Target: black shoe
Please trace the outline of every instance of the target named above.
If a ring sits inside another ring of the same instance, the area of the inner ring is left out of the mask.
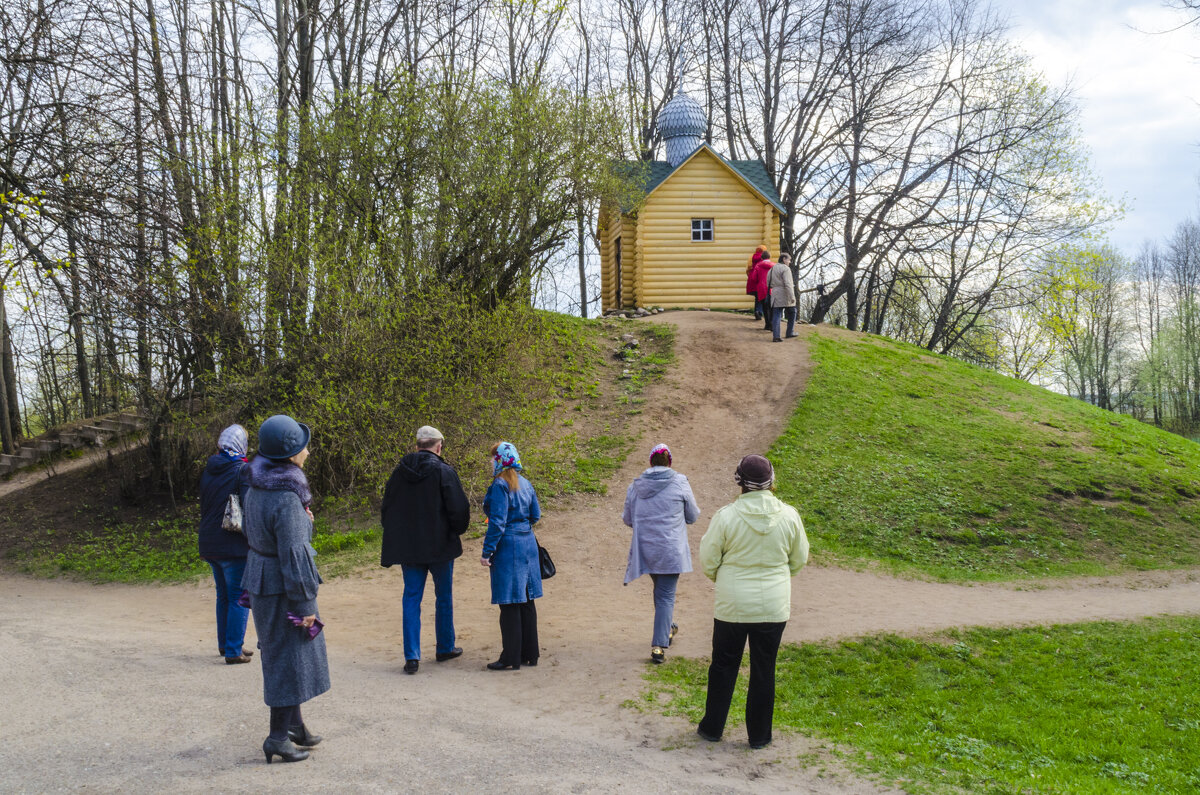
[[[414,674],[418,672],[419,666],[419,661],[414,659],[412,660],[406,660],[403,671],[407,674]]]
[[[502,661],[495,661],[486,665],[486,669],[495,671],[508,670],[519,670],[521,666],[518,664],[514,665],[505,663]]]
[[[779,337],[774,337],[771,341],[777,343],[782,341],[783,340]]]
[[[313,747],[318,745],[324,737],[310,733],[305,724],[298,727],[293,727],[288,731],[289,738],[296,746],[303,747]]]
[[[769,739],[768,741],[761,743],[750,743],[750,748],[754,750],[760,750],[767,747],[772,743]]]
[[[696,732],[698,736],[705,740],[709,742],[717,742],[721,740],[720,736],[714,736],[709,734],[704,731],[698,725]]]
[[[786,334],[785,337],[788,338],[795,338],[799,336],[798,334],[793,333],[791,334]]]
[[[435,659],[439,662],[450,660],[458,657],[463,654],[463,649],[460,647],[455,647],[451,652],[438,652]]]
[[[301,761],[309,757],[309,752],[298,748],[290,739],[276,740],[269,737],[264,741],[262,748],[268,764],[272,762],[273,756],[277,755],[285,762],[292,762]]]
[[[652,647],[650,658],[653,663],[658,664],[665,662],[665,652],[663,648],[655,646],[656,647]]]
[[[678,634],[679,628],[676,623],[672,623],[670,629],[667,646],[670,647],[673,641],[673,638]]]
[[[535,660],[523,660],[521,664],[530,667],[536,667],[538,664],[538,660],[534,659]]]

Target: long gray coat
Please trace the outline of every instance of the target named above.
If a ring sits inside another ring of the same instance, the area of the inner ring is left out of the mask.
[[[781,307],[791,307],[796,306],[796,297],[793,276],[789,265],[776,263],[768,273],[767,280],[772,308]]]
[[[694,523],[701,513],[685,475],[665,466],[648,467],[628,488],[623,515],[623,522],[634,529],[625,579],[626,585],[643,574],[678,574],[692,571],[691,559],[686,525]]]
[[[311,546],[312,524],[297,494],[287,490],[269,490],[251,487],[246,498],[243,526],[250,549],[241,587],[249,593],[263,669],[265,704],[274,707],[298,705],[331,689],[324,632],[311,640],[287,618],[288,611],[300,617],[318,614],[316,596],[321,579],[314,563],[315,550]]]

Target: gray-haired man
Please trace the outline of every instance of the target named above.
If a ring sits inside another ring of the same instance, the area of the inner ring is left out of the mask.
[[[404,456],[395,469],[386,486],[381,509],[383,531],[381,566],[401,565],[405,584],[402,605],[403,641],[406,673],[416,674],[420,657],[420,608],[427,576],[432,573],[435,593],[436,659],[440,662],[460,656],[463,650],[455,645],[452,593],[453,561],[463,553],[460,537],[469,524],[469,503],[456,472],[441,456],[444,440],[440,431],[430,426],[422,426],[416,433],[416,451]]]

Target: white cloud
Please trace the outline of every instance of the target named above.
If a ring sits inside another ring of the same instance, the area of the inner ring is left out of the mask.
[[[1200,165],[1200,39],[1195,28],[1177,29],[1184,17],[1159,3],[1067,0],[1043,5],[1033,0],[1021,0],[1008,6],[1012,14],[1012,36],[1033,58],[1035,63],[1053,82],[1071,81],[1080,103],[1083,139],[1092,151],[1094,167],[1110,196],[1127,198],[1132,208],[1125,218],[1114,226],[1111,241],[1129,253],[1134,253],[1146,238],[1165,238],[1179,221],[1196,213]]]

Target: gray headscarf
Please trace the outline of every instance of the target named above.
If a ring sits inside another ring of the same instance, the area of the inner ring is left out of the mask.
[[[221,450],[233,457],[240,458],[246,457],[248,453],[248,432],[244,427],[238,424],[234,424],[224,429],[221,433],[217,444]]]

